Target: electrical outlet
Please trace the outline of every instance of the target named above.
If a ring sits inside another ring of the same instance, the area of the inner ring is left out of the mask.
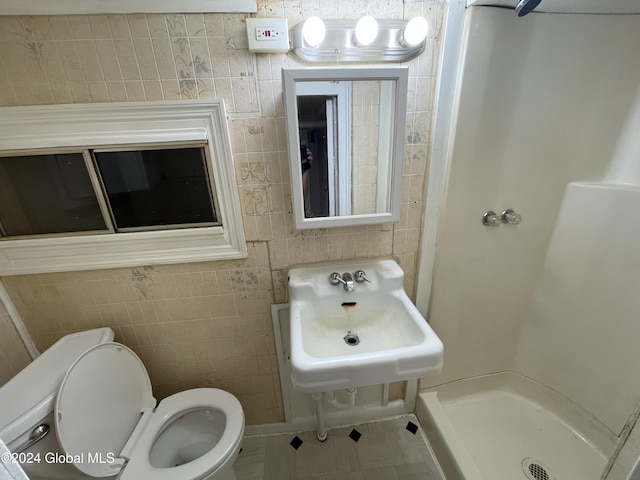
[[[286,18],[246,18],[247,30],[247,34],[249,46],[249,50],[256,53],[281,53],[289,51],[289,41],[288,22]]]
[[[257,27],[255,33],[257,41],[276,41],[280,39],[281,33],[278,27]]]

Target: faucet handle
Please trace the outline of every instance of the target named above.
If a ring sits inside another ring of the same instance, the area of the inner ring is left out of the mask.
[[[330,274],[329,279],[329,283],[334,286],[337,285],[341,284],[346,285],[346,283],[342,278],[340,274],[336,272],[334,272]]]
[[[503,212],[502,213],[501,217],[502,223],[513,225],[516,225],[520,223],[522,219],[522,215],[518,213],[517,213],[511,209],[508,209]]]
[[[357,270],[354,274],[354,280],[359,283],[367,282],[371,283],[371,280],[367,277],[365,272],[362,270]]]
[[[483,224],[486,226],[496,227],[501,225],[503,221],[500,216],[498,216],[495,212],[491,211],[487,211],[483,216]]]

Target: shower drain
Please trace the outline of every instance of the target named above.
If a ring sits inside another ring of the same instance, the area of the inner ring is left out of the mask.
[[[547,466],[535,458],[528,457],[523,459],[522,464],[523,470],[527,479],[531,480],[555,480],[555,476],[551,474]]]

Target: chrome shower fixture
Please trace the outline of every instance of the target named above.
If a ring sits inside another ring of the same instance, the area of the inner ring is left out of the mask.
[[[502,221],[499,215],[498,215],[493,211],[487,211],[483,216],[483,223],[485,226],[489,226],[496,227],[501,225]]]
[[[541,0],[519,0],[519,1],[515,8],[515,11],[518,17],[522,17],[526,15],[535,9],[541,2]]]
[[[511,209],[506,209],[508,210],[503,211],[501,215],[501,219],[503,224],[516,225],[520,223],[522,219],[522,215],[516,212]]]
[[[501,215],[497,214],[493,211],[488,211],[484,213],[482,221],[483,225],[488,226],[495,227],[499,226],[503,224],[512,225],[518,225],[522,220],[522,215],[518,213],[511,209],[507,209],[503,211]]]

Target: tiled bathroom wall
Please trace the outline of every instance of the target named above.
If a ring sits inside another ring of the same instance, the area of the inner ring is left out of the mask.
[[[351,93],[352,97],[351,113],[353,124],[353,132],[352,159],[353,163],[352,176],[353,197],[352,204],[352,214],[359,214],[376,213],[376,204],[378,169],[378,160],[380,112],[380,98],[381,82],[377,81],[370,82],[354,82]]]
[[[413,295],[421,223],[441,25],[445,8],[444,1],[318,1],[258,0],[258,16],[287,17],[291,26],[314,14],[326,18],[357,18],[368,13],[380,18],[408,18],[421,14],[428,18],[431,28],[425,53],[409,63],[410,73],[401,215],[400,222],[366,227],[295,231],[293,227],[280,68],[300,65],[291,54],[253,54],[236,46],[246,34],[243,14],[183,14],[0,17],[0,106],[18,105],[223,98],[227,109],[249,255],[246,260],[173,265],[7,277],[1,278],[36,344],[42,351],[67,332],[107,325],[116,330],[116,339],[136,350],[148,368],[158,399],[182,389],[203,386],[221,387],[239,396],[250,425],[284,420],[271,318],[270,304],[286,302],[286,270],[293,265],[320,261],[374,257],[394,257],[406,272],[406,290]],[[400,396],[400,385],[393,390]]]

